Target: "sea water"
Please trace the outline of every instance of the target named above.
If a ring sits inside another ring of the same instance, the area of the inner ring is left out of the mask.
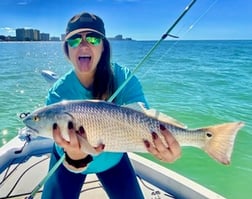
[[[240,130],[235,142],[231,165],[227,166],[219,164],[203,152],[193,148],[183,148],[182,157],[173,164],[160,162],[148,154],[144,156],[155,161],[193,180],[230,199],[246,199],[252,196],[252,128],[251,124],[252,110],[252,41],[164,41],[143,64],[136,73],[141,82],[150,106],[175,118],[185,124],[190,128],[194,128],[227,122],[244,121],[247,125]],[[30,112],[39,107],[44,106],[45,97],[50,86],[40,74],[41,70],[48,69],[62,75],[72,67],[70,63],[63,54],[61,42],[0,42],[0,147],[17,135],[18,130],[23,127],[19,114],[24,112]],[[128,67],[133,70],[155,43],[155,41],[112,41],[112,59],[119,64]]]

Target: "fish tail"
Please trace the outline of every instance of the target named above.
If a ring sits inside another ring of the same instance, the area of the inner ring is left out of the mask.
[[[203,148],[205,151],[207,153],[213,158],[221,163],[226,165],[230,164],[230,160],[236,135],[239,129],[244,126],[244,122],[234,122],[232,123],[226,123],[219,125],[212,126],[204,128],[204,129],[206,133],[206,143],[204,147]]]

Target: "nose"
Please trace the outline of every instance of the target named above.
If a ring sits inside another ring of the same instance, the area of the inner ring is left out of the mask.
[[[89,44],[86,40],[86,36],[84,35],[82,35],[82,40],[80,44],[80,45],[84,46],[88,46]]]

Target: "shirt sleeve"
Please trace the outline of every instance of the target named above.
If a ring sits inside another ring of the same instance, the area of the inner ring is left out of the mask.
[[[49,91],[47,95],[46,101],[46,105],[54,104],[63,100],[69,100],[80,99],[84,99],[89,97],[89,92],[86,91],[83,86],[80,85],[79,81],[76,76],[72,69],[70,71],[60,78],[53,86]]]
[[[46,103],[45,101],[46,105],[48,105],[53,104],[58,102],[61,101],[61,97],[56,93],[58,92],[56,92],[51,89],[50,91],[49,89],[49,91],[46,98]]]

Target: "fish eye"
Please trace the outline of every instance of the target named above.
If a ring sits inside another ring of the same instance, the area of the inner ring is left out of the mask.
[[[33,121],[38,122],[40,120],[39,115],[38,117],[37,115],[33,117]]]

